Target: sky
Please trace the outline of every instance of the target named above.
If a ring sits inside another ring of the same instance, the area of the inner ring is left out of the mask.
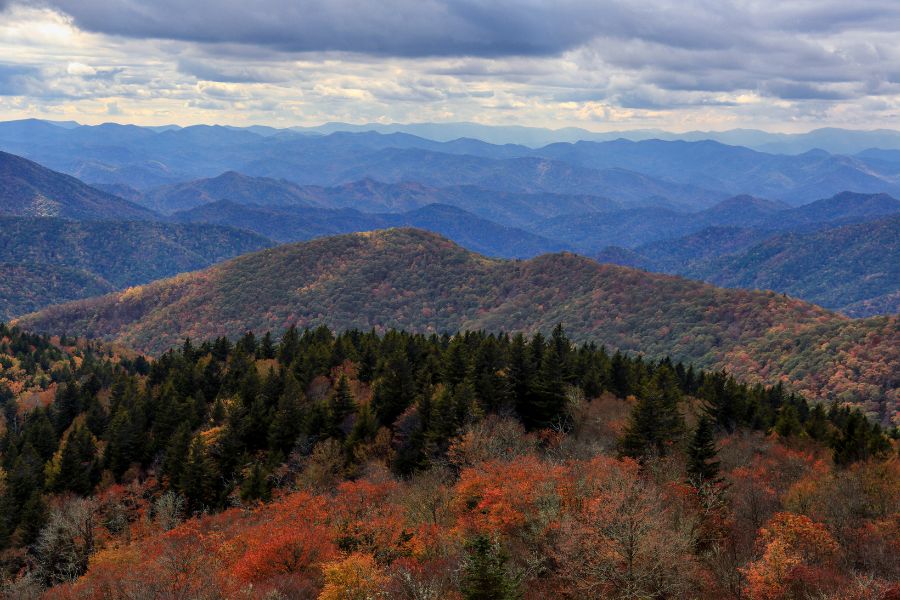
[[[796,132],[827,126],[867,129],[900,127],[900,0],[259,0],[0,0],[0,120],[35,117],[92,124],[111,121],[151,125],[205,123],[286,126],[341,122],[472,122],[557,128],[575,126],[597,131],[655,128],[677,131],[746,128]]]

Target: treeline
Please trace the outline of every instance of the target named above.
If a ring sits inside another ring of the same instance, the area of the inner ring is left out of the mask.
[[[838,465],[888,453],[890,445],[882,430],[854,409],[814,406],[781,387],[748,386],[721,372],[703,372],[669,360],[655,362],[606,350],[595,344],[573,345],[559,326],[548,336],[498,335],[479,332],[428,336],[397,331],[375,332],[289,329],[280,341],[250,333],[233,343],[224,337],[197,345],[189,340],[152,361],[126,359],[107,352],[81,351],[77,360],[45,338],[0,325],[0,352],[34,373],[41,371],[57,386],[52,404],[25,412],[18,410],[12,392],[0,390],[5,425],[0,446],[0,545],[20,548],[34,543],[46,522],[49,497],[64,494],[86,495],[115,483],[157,477],[161,488],[177,493],[190,513],[221,510],[237,501],[269,500],[281,465],[326,447],[337,453],[347,474],[363,461],[366,448],[377,444],[390,450],[389,465],[396,475],[407,475],[443,462],[450,443],[463,429],[491,414],[516,417],[528,430],[564,433],[572,427],[572,405],[608,392],[620,398],[637,398],[619,448],[620,454],[640,458],[688,448],[695,476],[714,479],[714,435],[744,428],[775,432],[784,437],[805,437],[828,444]],[[686,400],[703,416],[691,432],[685,422]]]

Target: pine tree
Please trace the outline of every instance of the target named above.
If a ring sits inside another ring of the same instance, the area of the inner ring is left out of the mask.
[[[168,477],[170,484],[178,488],[180,484],[185,462],[185,457],[189,456],[192,434],[189,424],[183,422],[169,440],[163,460],[162,468],[162,472]]]
[[[262,359],[274,359],[276,355],[276,349],[271,332],[267,331],[261,341],[258,353],[258,357]]]
[[[719,473],[719,462],[715,460],[717,453],[715,442],[713,421],[705,415],[700,418],[687,450],[688,462],[687,471],[692,481],[698,483],[716,483],[720,482]]]
[[[97,457],[97,450],[93,436],[86,427],[76,427],[69,434],[60,451],[60,456],[57,471],[53,473],[52,480],[49,484],[56,492],[68,490],[83,496],[89,495],[99,480],[99,467]]]
[[[272,491],[270,482],[267,474],[261,463],[257,461],[253,463],[249,473],[242,483],[240,490],[240,496],[242,500],[247,501],[259,500],[265,502],[271,500]]]
[[[661,456],[668,454],[670,446],[680,437],[684,428],[684,422],[679,409],[680,391],[677,380],[671,368],[660,366],[645,387],[643,393],[632,411],[629,423],[621,444],[621,454],[637,458],[650,454]]]
[[[290,452],[297,440],[302,428],[302,420],[301,403],[304,397],[301,386],[293,374],[287,373],[285,381],[284,389],[279,399],[277,407],[268,432],[268,439],[270,448],[282,452],[285,456]]]
[[[510,574],[507,564],[508,560],[508,555],[498,542],[493,541],[487,535],[479,535],[467,544],[467,558],[464,565],[460,587],[463,597],[467,600],[516,600],[522,597],[518,578]]]
[[[197,435],[192,440],[186,457],[179,484],[179,488],[186,498],[190,511],[201,511],[214,504],[214,491],[215,469],[207,454],[207,449],[202,437]]]
[[[356,402],[349,385],[349,381],[343,373],[339,379],[337,387],[330,400],[330,410],[332,421],[332,431],[335,436],[341,437],[348,433],[343,429],[346,418],[356,412]]]
[[[369,404],[363,404],[358,408],[356,419],[347,441],[348,446],[352,447],[361,443],[365,443],[374,439],[378,429],[378,422]]]
[[[775,423],[774,429],[779,436],[786,438],[800,435],[805,433],[804,429],[800,421],[796,408],[790,404],[783,406]]]
[[[379,368],[380,373],[375,385],[372,402],[373,407],[380,423],[387,426],[391,425],[401,413],[414,402],[416,393],[414,374],[405,350],[397,349],[391,353]]]

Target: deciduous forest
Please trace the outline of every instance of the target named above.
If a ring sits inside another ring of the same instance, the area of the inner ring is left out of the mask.
[[[567,598],[895,598],[900,591],[900,464],[896,431],[884,431],[855,408],[813,405],[781,386],[746,385],[725,373],[572,343],[560,326],[550,336],[467,332],[449,335],[289,329],[281,339],[248,333],[239,340],[186,341],[154,360],[93,341],[37,336],[4,325],[0,330],[2,437],[0,441],[0,537],[5,595],[14,598]]]

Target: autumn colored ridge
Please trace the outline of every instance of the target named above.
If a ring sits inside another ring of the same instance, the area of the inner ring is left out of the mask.
[[[283,332],[288,326],[373,329],[400,328],[425,332],[447,332],[466,329],[546,331],[561,322],[575,341],[591,341],[657,358],[668,355],[704,368],[723,368],[747,381],[784,382],[815,400],[848,402],[887,422],[897,415],[899,397],[896,367],[900,362],[900,325],[896,316],[853,320],[802,301],[771,292],[724,289],[676,277],[598,263],[570,253],[551,254],[524,261],[492,260],[467,251],[438,235],[415,229],[394,229],[332,237],[282,246],[233,259],[210,268],[98,298],[56,306],[20,319],[18,324],[33,330],[102,338],[153,353],[177,344],[185,337],[207,339],[222,335],[237,336],[249,330]]]

